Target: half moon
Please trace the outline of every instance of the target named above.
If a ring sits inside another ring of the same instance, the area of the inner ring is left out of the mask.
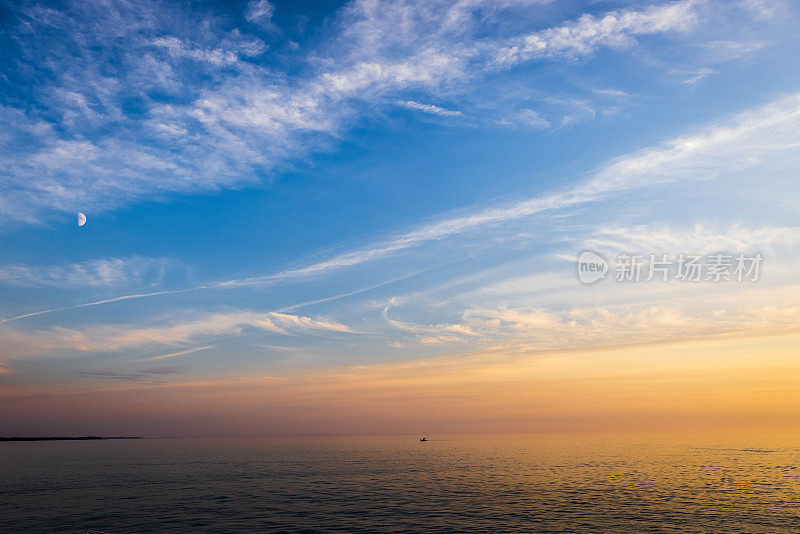
[[[86,216],[82,212],[78,212],[78,225],[79,227],[84,225],[86,222]]]

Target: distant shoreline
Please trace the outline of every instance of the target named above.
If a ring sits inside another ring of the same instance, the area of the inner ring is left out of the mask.
[[[111,437],[89,436],[80,436],[78,437],[0,437],[0,442],[7,442],[12,441],[16,442],[21,441],[65,441],[100,440],[111,440],[134,439],[145,439],[140,437]]]

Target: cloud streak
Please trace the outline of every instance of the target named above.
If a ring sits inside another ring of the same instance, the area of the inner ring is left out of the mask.
[[[726,305],[713,304],[699,309],[686,305],[632,304],[615,307],[577,307],[560,311],[540,308],[521,307],[473,308],[463,311],[461,323],[433,325],[412,325],[387,318],[387,322],[396,332],[413,334],[403,338],[404,343],[415,345],[455,345],[468,343],[472,352],[492,352],[509,350],[535,352],[573,350],[645,343],[661,343],[679,340],[712,338],[723,335],[773,335],[777,333],[797,333],[800,319],[800,308],[790,304],[790,299],[783,298],[768,304],[750,304],[732,310]],[[796,295],[797,287],[790,291]]]
[[[545,212],[602,200],[612,195],[654,184],[661,184],[688,179],[707,179],[724,173],[753,167],[767,158],[776,161],[800,161],[800,93],[796,93],[740,114],[728,123],[709,127],[697,134],[675,138],[655,147],[615,159],[591,174],[589,178],[564,191],[530,198],[509,206],[492,207],[473,214],[445,219],[419,228],[369,247],[337,256],[322,262],[264,277],[231,281],[230,284],[244,284],[293,277],[313,275],[381,259],[410,248],[463,233],[481,227],[500,224]]]
[[[696,7],[704,2],[691,0],[654,6],[641,10],[626,10],[611,12],[601,17],[585,14],[575,21],[556,27],[514,38],[494,52],[494,63],[504,68],[508,68],[518,63],[544,57],[564,57],[571,58],[590,55],[600,46],[617,47],[633,44],[633,37],[677,31],[688,31],[697,21]]]
[[[91,326],[81,330],[58,327],[49,330],[27,331],[6,329],[2,345],[9,348],[8,353],[22,354],[27,352],[44,353],[56,350],[72,350],[80,352],[112,352],[130,348],[163,345],[177,345],[190,343],[194,340],[241,334],[245,329],[284,335],[291,335],[300,333],[317,335],[325,333],[343,333],[352,334],[356,332],[347,326],[334,321],[275,312],[259,313],[243,311],[239,312],[211,314],[165,326],[133,327],[121,324]],[[178,356],[190,352],[177,352],[155,358],[156,359]]]
[[[0,266],[0,284],[24,287],[36,287],[47,286],[68,288],[73,287],[111,287],[141,282],[146,277],[151,277],[157,282],[166,269],[174,264],[170,260],[138,257],[128,258],[107,258],[66,265],[14,265]]]
[[[697,224],[692,227],[686,228],[668,226],[640,225],[629,227],[614,226],[598,229],[593,236],[585,241],[585,248],[604,251],[639,253],[646,251],[652,253],[673,253],[690,252],[698,254],[708,254],[722,251],[741,252],[761,251],[782,247],[796,247],[800,242],[800,227],[772,226],[749,227],[739,224],[723,229]]]
[[[206,350],[214,348],[214,346],[205,346],[181,351],[162,355],[148,358],[139,361],[147,361],[160,360],[174,357],[187,355]]]
[[[459,111],[446,109],[432,104],[425,104],[414,101],[398,101],[399,105],[408,109],[425,113],[441,116],[461,116],[463,112]]]

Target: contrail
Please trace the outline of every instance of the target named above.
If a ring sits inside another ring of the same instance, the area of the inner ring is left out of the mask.
[[[25,318],[43,315],[58,312],[90,307],[119,301],[143,298],[154,296],[172,294],[182,293],[201,289],[205,289],[214,286],[200,286],[196,287],[178,290],[168,290],[155,292],[127,295],[112,298],[103,300],[80,304],[72,306],[43,310],[5,319],[0,320],[0,323],[7,323]]]
[[[295,309],[319,303],[328,302],[366,292],[403,280],[405,280],[414,277],[426,271],[417,271],[413,273],[388,280],[363,288],[358,289],[348,292],[320,299],[304,302],[285,307],[278,310],[279,312],[283,312],[295,310]]]
[[[201,347],[182,351],[163,355],[147,358],[138,361],[141,362],[148,361],[165,359],[167,358],[186,355],[214,348],[214,346],[204,346],[206,347]]]

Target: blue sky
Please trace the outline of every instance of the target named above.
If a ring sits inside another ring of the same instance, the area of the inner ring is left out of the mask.
[[[796,265],[799,250],[800,76],[797,5],[782,1],[561,2],[541,0],[303,3],[260,1],[224,3],[94,2],[2,3],[0,70],[0,210],[6,223],[0,231],[0,384],[15,391],[103,387],[123,383],[166,384],[257,376],[290,377],[313,372],[524,351],[541,352],[795,327],[798,323]],[[756,284],[579,284],[573,259],[586,248],[604,253],[764,252],[764,277]],[[87,214],[87,225],[76,226],[77,211]]]

